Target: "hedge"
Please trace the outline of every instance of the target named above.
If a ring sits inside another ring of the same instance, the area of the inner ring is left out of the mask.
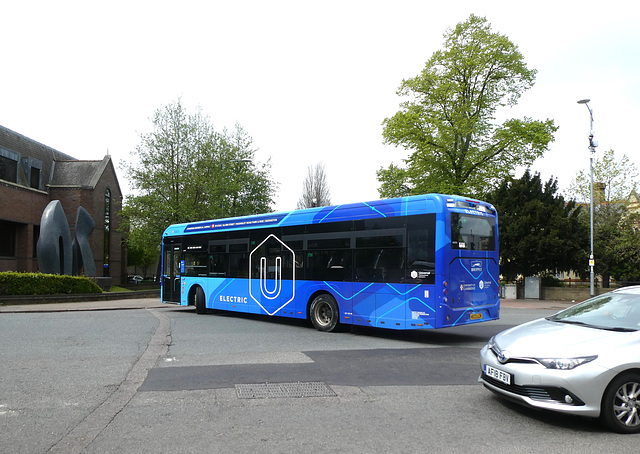
[[[56,294],[97,293],[102,293],[102,291],[96,283],[85,277],[45,274],[39,273],[0,272],[0,295],[33,295]]]

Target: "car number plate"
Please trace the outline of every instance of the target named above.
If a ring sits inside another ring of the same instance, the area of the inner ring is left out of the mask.
[[[506,372],[492,367],[488,365],[484,365],[484,373],[488,376],[506,384],[512,384],[512,375]]]
[[[481,313],[473,313],[471,314],[470,315],[470,320],[479,320],[483,318],[483,314]]]

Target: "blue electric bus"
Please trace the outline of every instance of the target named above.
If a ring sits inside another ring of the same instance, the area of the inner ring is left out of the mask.
[[[401,330],[449,327],[499,319],[499,262],[497,216],[493,205],[459,196],[428,194],[400,198],[174,225],[167,228],[162,237],[162,302],[194,306],[199,315],[211,309],[307,319],[320,331],[333,331],[338,324],[368,326]]]

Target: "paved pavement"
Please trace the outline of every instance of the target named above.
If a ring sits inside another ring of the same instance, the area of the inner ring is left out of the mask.
[[[128,299],[105,301],[73,302],[63,303],[32,304],[18,305],[4,305],[0,306],[0,313],[56,312],[81,311],[142,309],[166,307],[177,307],[170,305],[162,304],[158,298],[141,298],[137,299]],[[553,310],[561,310],[574,304],[577,302],[565,301],[557,301],[522,299],[501,299],[501,307],[506,308],[538,309]]]
[[[162,304],[159,298],[140,298],[136,299],[127,299],[103,301],[73,302],[36,304],[12,305],[4,305],[0,306],[0,313],[18,313],[41,312],[57,312],[80,311],[109,310],[143,309],[150,308],[167,307],[167,305]]]

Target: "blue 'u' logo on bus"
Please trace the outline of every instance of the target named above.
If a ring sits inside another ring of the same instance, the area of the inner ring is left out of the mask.
[[[252,299],[269,315],[274,315],[294,300],[295,296],[295,252],[275,235],[271,234],[253,249],[249,255],[249,293]],[[271,255],[266,252],[270,246],[277,246],[280,251],[279,255]],[[290,265],[283,274],[283,260]],[[287,260],[287,254],[291,254],[291,259]],[[258,266],[254,270],[254,264]]]
[[[282,258],[278,255],[275,259],[274,271],[275,275],[274,279],[274,288],[271,292],[267,287],[268,283],[267,274],[268,276],[268,263],[266,257],[260,257],[260,264],[259,274],[260,278],[260,290],[262,295],[268,299],[272,300],[278,297],[282,288]]]

